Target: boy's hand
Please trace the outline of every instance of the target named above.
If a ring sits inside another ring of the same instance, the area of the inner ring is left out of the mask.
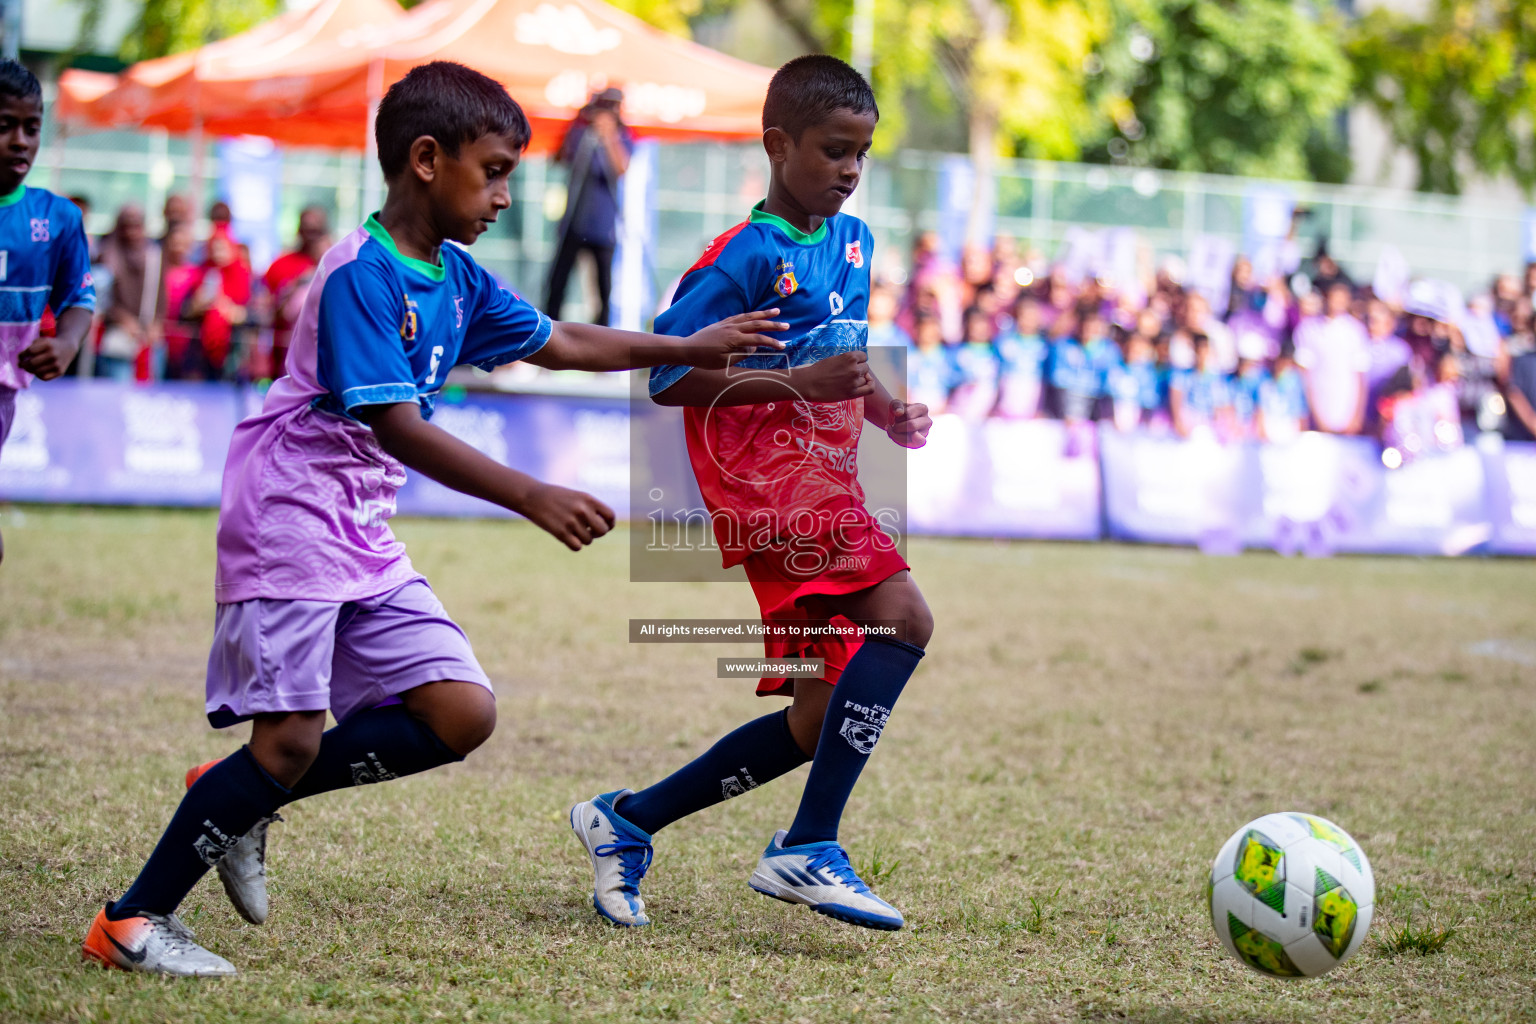
[[[58,337],[40,337],[17,357],[20,368],[45,381],[57,378],[66,370],[76,354],[78,346]]]
[[[705,328],[688,337],[681,347],[681,362],[704,369],[724,369],[730,366],[732,355],[747,354],[763,349],[779,351],[785,347],[782,341],[766,336],[763,332],[787,331],[789,324],[772,320],[780,311],[776,308],[736,315]]]
[[[816,403],[835,402],[863,397],[874,392],[874,381],[869,371],[867,354],[861,350],[831,356],[804,367],[797,368],[794,384],[795,389],[805,401]]]
[[[611,530],[616,518],[612,509],[591,495],[550,484],[543,484],[533,491],[520,511],[531,521],[557,538],[573,551],[578,551]]]
[[[894,398],[890,404],[890,423],[887,429],[888,436],[900,446],[911,449],[919,448],[925,445],[928,433],[933,423],[926,405],[918,403],[908,404]]]

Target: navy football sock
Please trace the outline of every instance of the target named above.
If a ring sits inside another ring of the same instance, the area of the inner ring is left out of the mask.
[[[207,770],[187,791],[160,840],[139,875],[124,896],[106,908],[109,919],[119,920],[145,913],[169,914],[173,912],[204,873],[261,819],[275,812],[288,797],[288,791],[269,776],[245,746]]]
[[[844,807],[895,703],[924,653],[923,648],[898,640],[866,639],[844,670],[832,691],[805,791],[784,843],[785,847],[836,839]]]
[[[287,803],[325,792],[407,776],[465,759],[446,746],[430,727],[410,714],[404,706],[396,704],[358,712],[322,735],[320,749],[313,764],[295,785]]]
[[[669,824],[702,809],[755,788],[790,771],[809,760],[794,740],[787,724],[787,709],[754,719],[717,741],[709,750],[668,777],[643,790],[623,798],[615,808],[621,816],[645,832],[652,834]]]

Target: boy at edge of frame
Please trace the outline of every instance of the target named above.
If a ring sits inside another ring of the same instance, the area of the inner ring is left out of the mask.
[[[88,246],[79,209],[73,203],[45,189],[26,186],[25,178],[35,164],[40,147],[44,108],[41,84],[31,71],[17,61],[0,59],[0,208],[0,447],[4,446],[15,419],[18,393],[36,379],[47,381],[60,377],[70,365],[91,327],[96,300],[89,264]],[[0,540],[0,561],[5,552]]]

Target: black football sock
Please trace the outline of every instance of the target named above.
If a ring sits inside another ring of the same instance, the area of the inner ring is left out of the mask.
[[[174,911],[203,874],[261,819],[274,813],[288,798],[288,791],[271,778],[245,746],[208,769],[186,792],[171,821],[139,875],[124,896],[107,907],[107,916],[114,921],[146,913],[168,914]]]
[[[384,781],[418,773],[464,759],[446,746],[430,727],[411,715],[403,705],[396,704],[358,712],[322,735],[319,753],[309,769],[294,786],[288,803],[333,790]]]
[[[621,799],[615,809],[622,817],[643,831],[652,834],[674,821],[759,786],[790,771],[809,760],[795,742],[787,724],[787,708],[748,722],[716,742],[708,751],[663,780]]]
[[[783,843],[786,847],[836,839],[844,807],[896,701],[924,653],[923,649],[897,639],[865,639],[842,673],[832,691],[806,787],[795,818]]]

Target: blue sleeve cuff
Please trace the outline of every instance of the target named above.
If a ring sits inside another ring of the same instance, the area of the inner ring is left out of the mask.
[[[513,351],[501,354],[470,364],[478,369],[489,371],[503,365],[525,359],[541,350],[548,342],[552,334],[553,321],[541,311],[537,311],[538,323],[523,345]]]
[[[542,348],[548,341],[552,333],[553,322],[544,312],[538,311],[538,325],[526,343],[525,350],[520,358],[533,354]]]
[[[652,369],[649,381],[649,393],[652,398],[682,379],[693,367],[685,365],[656,366]]]
[[[360,406],[390,404],[418,401],[418,392],[415,384],[399,383],[384,384],[356,387],[345,390],[340,396],[342,404],[348,410]]]

